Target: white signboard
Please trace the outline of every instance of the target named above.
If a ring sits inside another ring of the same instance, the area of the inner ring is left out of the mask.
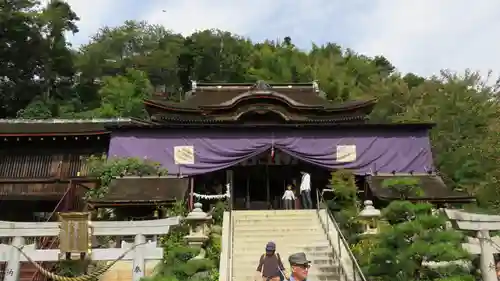
[[[356,146],[354,145],[337,145],[336,152],[336,161],[340,163],[346,163],[355,161],[357,157],[356,150]]]
[[[175,146],[174,149],[174,158],[175,164],[179,165],[183,165],[194,164],[195,162],[195,158],[194,147],[192,146]]]

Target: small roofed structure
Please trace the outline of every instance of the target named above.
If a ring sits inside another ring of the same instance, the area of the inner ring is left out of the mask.
[[[158,212],[164,207],[169,206],[178,201],[182,200],[186,197],[190,182],[189,178],[178,178],[166,176],[129,176],[113,179],[107,192],[102,198],[92,199],[88,201],[89,209],[112,208],[118,211],[117,219],[133,219],[139,217],[159,217]]]
[[[432,203],[466,203],[474,201],[474,197],[464,192],[452,190],[451,188],[447,187],[441,177],[435,174],[405,174],[391,173],[389,174],[380,174],[367,176],[366,181],[367,185],[373,196],[380,200],[387,201],[398,200],[403,199],[411,201],[424,201]],[[419,187],[415,190],[403,195],[394,190],[386,186],[383,182],[390,179],[416,179]]]

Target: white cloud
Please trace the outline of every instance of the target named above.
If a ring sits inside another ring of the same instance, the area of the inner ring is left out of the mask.
[[[464,0],[444,0],[436,1],[430,0],[408,1],[386,0],[377,0],[376,6],[359,19],[364,31],[359,40],[353,47],[358,51],[372,55],[379,54],[385,55],[396,65],[404,71],[411,71],[427,75],[438,73],[440,69],[462,70],[469,68],[485,73],[492,68],[498,69],[500,65],[500,55],[497,51],[500,47],[500,39],[493,33],[500,28],[500,2],[495,0],[470,1]]]
[[[142,18],[153,24],[161,24],[168,28],[185,35],[189,35],[197,30],[216,28],[238,33],[246,33],[259,26],[259,19],[261,20],[274,12],[274,8],[279,1],[268,1],[264,0],[244,1],[218,0],[214,1],[204,0],[199,0],[195,1],[176,1],[168,2],[168,6],[165,1],[155,1],[156,4],[143,14]]]
[[[106,21],[107,19],[113,11],[113,8],[120,2],[115,0],[64,0],[70,5],[73,10],[78,16],[80,18],[80,22],[78,24],[79,32],[75,36],[71,36],[73,42],[78,42],[78,44],[85,43],[89,41],[89,37],[96,33],[101,26],[106,25]]]
[[[311,40],[322,43],[331,41],[371,56],[384,55],[403,72],[415,72],[422,75],[431,75],[444,68],[448,68],[459,71],[469,68],[485,72],[490,69],[500,67],[500,40],[493,32],[500,29],[500,2],[496,0],[484,0],[473,2],[469,0],[427,0],[411,1],[389,0],[353,0],[349,1],[331,0],[255,0],[251,1],[237,0],[195,0],[187,1],[153,0],[144,1],[137,5],[137,1],[117,0],[67,0],[82,19],[80,26],[81,34],[76,38],[85,38],[92,34],[102,25],[121,22],[127,19],[146,20],[184,34],[189,34],[197,30],[216,28],[250,36],[254,39],[261,40],[265,38],[273,39],[291,36],[294,42],[302,47],[309,47]]]

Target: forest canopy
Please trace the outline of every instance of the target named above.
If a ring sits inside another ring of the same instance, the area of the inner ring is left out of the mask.
[[[273,82],[308,82],[316,80],[329,99],[335,102],[376,97],[378,103],[371,116],[370,122],[433,122],[437,125],[430,133],[437,170],[451,187],[475,194],[480,204],[489,208],[500,209],[500,192],[497,186],[500,175],[500,139],[498,83],[467,70],[457,72],[443,71],[436,77],[421,77],[411,73],[403,74],[384,56],[366,57],[332,42],[324,45],[313,45],[307,50],[298,49],[289,36],[280,41],[253,42],[247,38],[219,30],[204,30],[185,37],[164,27],[143,22],[128,21],[117,27],[103,27],[84,45],[76,49],[69,44],[65,34],[78,32],[78,17],[66,2],[52,1],[43,8],[33,0],[20,0],[0,2],[0,24],[4,32],[0,38],[0,117],[37,119],[50,118],[131,117],[145,117],[142,99],[159,94],[178,101],[190,87],[190,80],[209,82],[254,82],[258,80]]]

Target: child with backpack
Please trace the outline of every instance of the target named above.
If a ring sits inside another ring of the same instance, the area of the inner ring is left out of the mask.
[[[279,281],[283,278],[288,278],[285,273],[285,269],[281,260],[279,253],[276,253],[276,244],[273,242],[268,242],[265,249],[267,251],[260,258],[256,271],[259,278],[256,278],[256,281]]]

